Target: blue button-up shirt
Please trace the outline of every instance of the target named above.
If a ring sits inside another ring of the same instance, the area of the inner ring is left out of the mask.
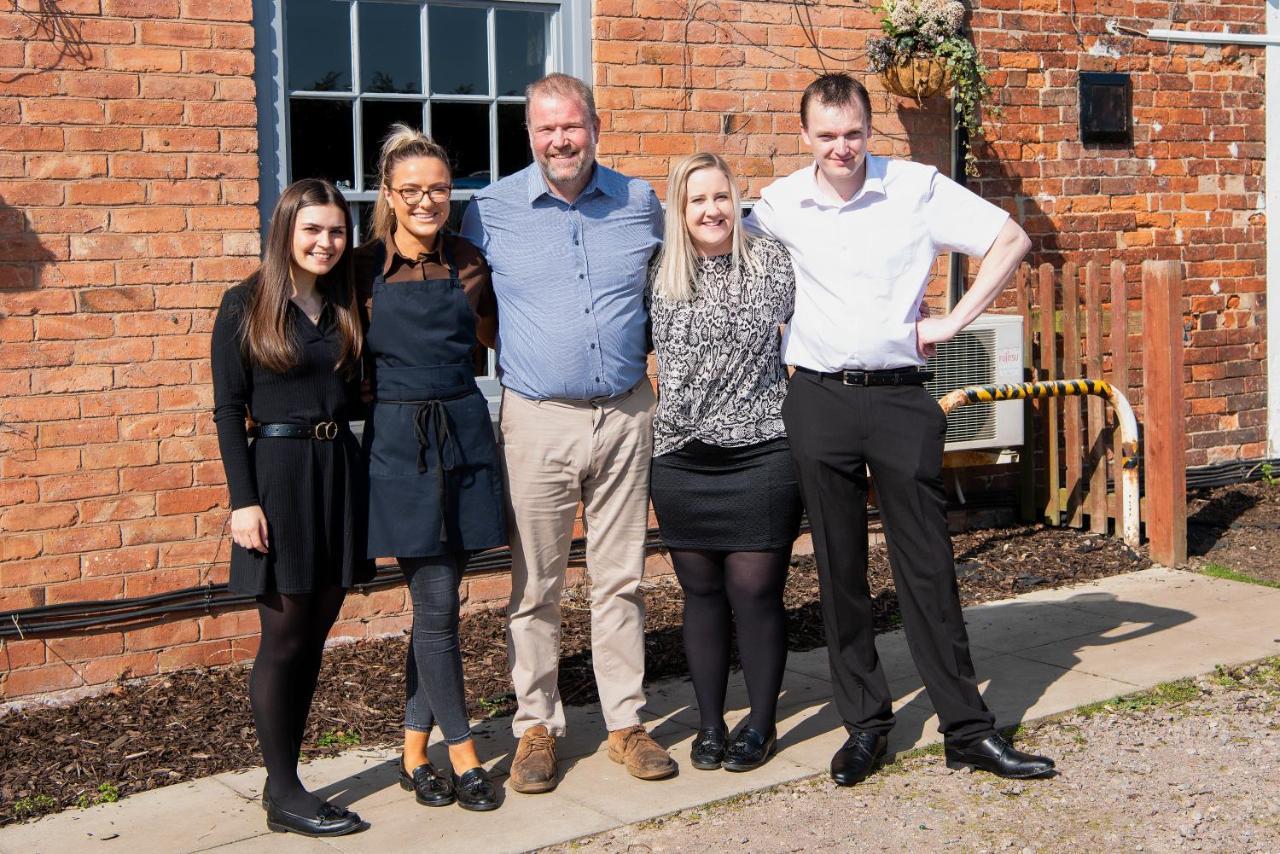
[[[482,250],[490,266],[499,309],[498,358],[501,384],[528,399],[591,399],[618,396],[636,385],[645,374],[647,355],[646,316],[643,297],[648,263],[661,243],[664,214],[651,185],[596,164],[592,179],[572,204],[552,195],[537,163],[478,192],[464,214],[461,234]]]

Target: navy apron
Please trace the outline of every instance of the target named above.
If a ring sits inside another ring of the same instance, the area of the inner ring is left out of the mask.
[[[459,551],[474,551],[507,544],[503,488],[488,406],[475,381],[472,357],[477,343],[474,318],[449,247],[449,238],[442,234],[442,252],[450,278],[389,282],[384,281],[385,250],[379,253],[366,346],[373,357],[374,400],[363,435],[369,466],[369,557],[424,557]]]

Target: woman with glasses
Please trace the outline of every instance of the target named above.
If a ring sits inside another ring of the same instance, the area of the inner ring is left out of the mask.
[[[659,401],[655,415],[651,494],[661,533],[685,596],[683,639],[701,722],[690,753],[694,768],[748,771],[766,762],[776,746],[776,708],[787,652],[783,592],[792,545],[799,531],[800,497],[781,416],[788,378],[780,357],[780,327],[792,314],[795,276],[787,250],[775,240],[748,237],[741,225],[739,196],[728,164],[718,155],[702,153],[679,159],[671,168],[664,246],[649,281],[653,341],[658,363]],[[734,622],[751,712],[731,736],[725,731],[724,708]]]
[[[497,809],[496,790],[477,757],[467,716],[458,633],[460,576],[470,553],[507,543],[501,479],[487,402],[474,379],[474,356],[478,345],[492,346],[496,333],[496,307],[487,264],[475,247],[445,230],[450,208],[451,171],[445,150],[415,129],[397,123],[383,142],[379,163],[380,194],[375,206],[371,241],[357,251],[357,282],[369,314],[366,349],[373,400],[364,435],[369,462],[369,557],[395,557],[405,577],[413,606],[413,626],[407,654],[405,736],[399,783],[425,806],[454,804],[472,810]],[[440,725],[453,771],[448,778],[428,763],[427,746],[432,726]]]

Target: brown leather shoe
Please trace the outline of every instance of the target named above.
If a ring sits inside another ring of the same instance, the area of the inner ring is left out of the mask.
[[[608,732],[608,753],[611,760],[624,765],[631,775],[640,779],[649,780],[663,779],[677,772],[677,765],[667,752],[657,744],[640,724],[625,729]]]
[[[549,792],[557,786],[557,762],[555,752],[555,737],[550,735],[546,726],[536,724],[522,734],[512,762],[509,784],[515,791],[527,794]]]

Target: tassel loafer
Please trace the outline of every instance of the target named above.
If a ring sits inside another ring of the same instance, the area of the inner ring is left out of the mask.
[[[699,730],[692,744],[690,752],[691,763],[695,769],[704,770],[715,770],[721,768],[726,753],[727,732],[722,728],[710,728]]]
[[[264,794],[267,813],[267,826],[272,832],[291,833],[311,837],[328,837],[345,835],[364,829],[365,825],[357,814],[327,802],[322,802],[314,815],[301,815],[284,810]]]
[[[453,775],[452,784],[455,791],[458,805],[465,809],[473,811],[489,811],[499,808],[499,803],[496,788],[485,770],[481,766],[469,770],[460,775]]]
[[[736,735],[726,750],[722,766],[725,770],[733,772],[743,772],[753,770],[763,765],[776,750],[776,726],[766,735],[762,734],[750,727],[743,727]]]
[[[450,781],[428,762],[415,767],[411,775],[405,771],[403,760],[399,764],[399,783],[402,789],[414,792],[416,801],[421,805],[435,807],[446,806],[455,802],[456,796],[453,786]]]

